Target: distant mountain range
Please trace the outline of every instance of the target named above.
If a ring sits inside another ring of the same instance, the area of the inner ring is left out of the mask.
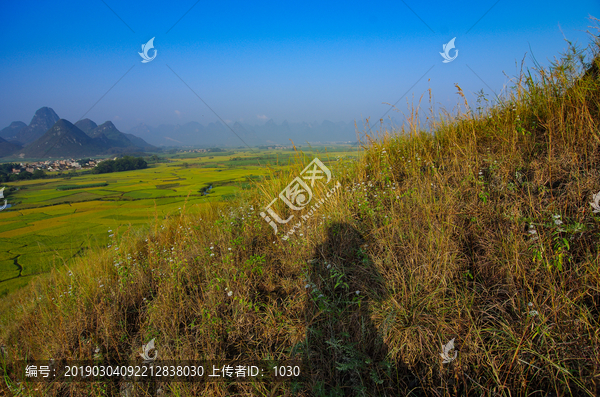
[[[306,123],[289,123],[285,121],[277,125],[272,119],[261,125],[253,125],[237,122],[227,125],[220,122],[210,123],[206,126],[194,121],[181,125],[162,125],[152,127],[142,123],[125,133],[118,130],[112,122],[108,121],[99,126],[90,119],[80,120],[73,124],[61,118],[49,107],[43,107],[36,112],[29,125],[17,120],[0,131],[0,157],[29,158],[39,158],[76,157],[158,150],[157,146],[229,147],[271,145],[290,145],[292,140],[297,145],[311,143],[355,142],[357,138],[354,123],[334,122],[329,121]],[[365,127],[361,124],[357,126],[361,132]]]
[[[127,132],[142,137],[156,146],[203,146],[207,147],[222,146],[244,146],[244,142],[249,146],[281,144],[286,145],[291,144],[290,139],[297,145],[301,145],[307,142],[315,143],[344,142],[355,142],[357,138],[354,123],[334,122],[328,121],[308,123],[304,122],[296,123],[289,123],[285,121],[278,125],[272,119],[261,125],[253,125],[237,122],[227,126],[220,122],[210,123],[206,126],[196,122],[191,122],[181,125],[160,125],[155,128],[142,123]],[[362,124],[358,127],[362,130]]]
[[[158,149],[135,135],[121,133],[110,120],[99,126],[91,120],[87,119],[79,120],[75,125],[64,119],[60,119],[51,108],[43,107],[36,112],[29,125],[19,121],[14,122],[9,126],[0,131],[0,157],[19,158],[55,158],[95,156],[97,155],[154,151]]]

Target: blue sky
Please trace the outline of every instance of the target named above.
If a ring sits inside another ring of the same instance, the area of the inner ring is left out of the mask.
[[[381,117],[396,100],[417,83],[397,105],[404,112],[408,101],[416,101],[425,93],[423,106],[427,106],[427,89],[431,87],[437,107],[453,108],[459,101],[453,84],[457,83],[468,93],[493,90],[498,94],[518,72],[518,65],[527,53],[526,65],[532,66],[531,51],[543,66],[566,49],[564,38],[587,46],[589,15],[600,17],[599,1],[543,1],[481,0],[465,2],[400,0],[372,2],[339,2],[317,1],[290,2],[184,1],[137,1],[95,0],[85,1],[4,1],[0,3],[2,50],[0,66],[0,129],[17,120],[29,123],[36,109],[51,106],[59,116],[74,122],[84,116],[100,123],[111,119],[123,132],[141,122],[151,125],[196,121],[206,124],[218,119],[174,73],[178,75],[224,120],[258,124],[271,118],[277,121],[349,121]],[[453,36],[459,53],[454,61],[444,64],[439,52]],[[153,36],[157,57],[145,65],[137,52]]]

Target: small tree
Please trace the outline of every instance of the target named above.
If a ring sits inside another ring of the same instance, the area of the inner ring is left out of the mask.
[[[40,169],[36,169],[33,173],[33,177],[34,179],[38,179],[45,178],[46,177],[46,173],[42,170]]]

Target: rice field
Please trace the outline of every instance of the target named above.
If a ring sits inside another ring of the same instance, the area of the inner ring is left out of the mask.
[[[7,197],[12,208],[0,212],[0,297],[26,284],[31,277],[49,272],[53,267],[68,264],[72,258],[82,255],[89,249],[109,248],[113,234],[132,228],[139,229],[149,225],[156,218],[162,219],[180,213],[185,203],[185,212],[193,213],[203,206],[222,202],[231,198],[241,189],[252,188],[251,182],[269,177],[276,171],[287,167],[294,152],[290,151],[240,151],[174,154],[157,164],[152,164],[146,169],[104,174],[89,174],[60,178],[42,179],[9,183],[5,185],[20,188]],[[333,151],[322,148],[312,148],[322,160],[341,155],[353,155],[350,146]],[[210,184],[214,185],[209,194],[203,196],[201,189]],[[66,185],[70,190],[56,190]]]

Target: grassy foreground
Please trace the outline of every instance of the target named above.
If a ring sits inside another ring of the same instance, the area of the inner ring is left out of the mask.
[[[299,381],[276,382],[142,383],[14,383],[6,375],[3,389],[23,395],[97,396],[113,395],[236,396],[314,395],[319,396],[438,396],[455,395],[498,396],[591,396],[600,395],[600,262],[599,258],[600,218],[590,205],[600,188],[600,79],[591,72],[582,78],[574,53],[551,67],[523,74],[503,103],[478,113],[468,110],[432,123],[429,134],[418,125],[419,114],[411,114],[412,128],[369,141],[359,161],[332,164],[333,177],[343,185],[285,242],[258,214],[312,160],[299,154],[296,167],[250,191],[233,204],[214,206],[198,214],[185,213],[154,224],[149,234],[121,231],[115,237],[116,249],[93,252],[63,272],[55,272],[49,283],[38,283],[3,300],[0,340],[7,359],[88,359],[95,355],[123,360],[135,360],[144,344],[154,337],[161,359],[304,359],[303,374]],[[441,346],[455,338],[456,360],[442,363]],[[314,194],[324,198],[325,187]]]

